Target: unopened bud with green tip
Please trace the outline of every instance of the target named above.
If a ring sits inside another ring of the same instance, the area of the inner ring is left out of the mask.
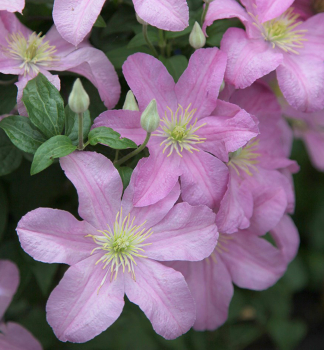
[[[205,46],[206,42],[206,38],[198,22],[195,22],[195,23],[189,37],[189,42],[191,46],[195,49],[199,49]]]
[[[139,111],[139,108],[137,103],[135,99],[135,97],[132,91],[130,90],[129,90],[126,96],[125,101],[123,106],[123,110]]]
[[[88,95],[83,86],[80,79],[76,79],[71,92],[68,99],[68,104],[71,110],[76,113],[83,113],[88,110],[90,104],[90,100]]]
[[[160,122],[160,119],[157,108],[157,104],[155,99],[151,100],[151,101],[143,112],[141,116],[141,126],[146,132],[151,133],[155,131],[159,126]]]

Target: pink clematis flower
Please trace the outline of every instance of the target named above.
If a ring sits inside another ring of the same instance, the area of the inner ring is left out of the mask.
[[[2,320],[4,314],[12,299],[12,298],[16,291],[19,283],[19,272],[15,264],[6,260],[0,260],[0,349],[5,350],[42,350],[42,347],[38,341],[33,336],[30,332],[18,324],[11,322],[4,323]]]
[[[230,153],[227,165],[229,169],[229,179],[226,192],[221,202],[220,208],[217,214],[217,224],[221,232],[232,233],[240,229],[245,229],[249,227],[255,232],[261,233],[270,229],[278,223],[285,212],[292,212],[294,208],[294,194],[291,173],[298,171],[297,163],[288,159],[290,152],[292,140],[292,136],[289,128],[281,116],[281,109],[274,94],[264,83],[254,83],[251,87],[241,90],[237,90],[229,96],[229,101],[236,104],[258,118],[260,134],[237,151]]]
[[[10,12],[19,12],[21,13],[25,5],[25,0],[1,0],[0,5],[0,11],[4,10]]]
[[[22,248],[37,260],[49,263],[65,263],[71,265],[61,281],[50,296],[47,305],[47,319],[60,341],[84,342],[91,339],[106,329],[119,317],[124,305],[124,293],[134,303],[139,305],[151,322],[155,331],[167,339],[173,339],[188,331],[195,321],[195,305],[183,276],[178,272],[165,266],[157,261],[185,260],[192,261],[201,260],[210,255],[216,244],[218,236],[214,213],[208,208],[204,206],[193,207],[186,203],[175,204],[181,192],[177,183],[167,197],[153,205],[142,208],[133,208],[134,176],[121,201],[123,186],[118,172],[110,161],[102,155],[92,152],[76,152],[61,159],[61,165],[67,176],[74,184],[79,194],[79,214],[85,221],[78,221],[68,212],[45,208],[39,208],[29,213],[20,220],[17,229]]]
[[[283,109],[284,114],[288,119],[292,126],[294,133],[295,137],[303,140],[308,151],[312,164],[320,171],[324,171],[324,110],[319,111],[311,113],[305,113],[297,111],[289,106],[285,106]]]
[[[228,316],[228,308],[234,292],[232,282],[240,287],[255,290],[264,290],[275,284],[284,273],[288,264],[296,255],[299,244],[299,238],[297,230],[290,216],[284,215],[278,224],[269,232],[277,245],[275,246],[256,234],[253,230],[240,231],[230,235],[221,233],[216,248],[210,257],[200,262],[176,262],[169,265],[183,273],[195,299],[197,307],[197,316],[194,326],[194,330],[214,330],[223,324]]]
[[[162,63],[151,56],[140,53],[130,56],[123,66],[123,72],[128,84],[138,100],[140,111],[143,111],[152,99],[156,99],[159,113],[161,120],[159,128],[152,135],[147,146],[150,152],[150,156],[139,161],[138,166],[139,170],[135,188],[134,205],[139,206],[144,206],[157,202],[168,194],[174,186],[180,175],[183,200],[193,205],[204,204],[212,208],[217,208],[225,192],[228,174],[227,166],[222,162],[228,160],[228,152],[233,152],[244,145],[252,138],[258,134],[258,128],[253,118],[243,110],[229,103],[219,101],[219,114],[212,113],[216,106],[219,89],[222,82],[226,63],[226,55],[216,48],[198,50],[190,57],[189,65],[176,84]],[[93,127],[105,126],[110,127],[139,144],[143,143],[146,133],[141,127],[140,122],[141,112],[121,110],[103,112],[96,120]]]
[[[54,0],[53,16],[54,22],[59,32],[63,38],[74,45],[78,45],[91,30],[106,0]],[[141,19],[153,26],[170,31],[181,31],[189,25],[189,9],[186,0],[133,0],[135,10]]]
[[[0,72],[6,74],[13,74],[19,76],[19,80],[16,84],[18,88],[18,95],[17,100],[19,112],[25,114],[26,112],[21,101],[23,90],[29,80],[36,76],[40,72],[43,74],[60,90],[60,81],[57,75],[53,75],[48,71],[69,71],[77,73],[84,76],[92,82],[97,88],[101,97],[107,108],[113,108],[118,101],[120,93],[120,86],[117,75],[113,66],[104,53],[90,46],[89,42],[83,42],[78,49],[61,38],[54,25],[45,36],[38,35],[20,23],[14,14],[4,11],[0,11]]]
[[[246,27],[246,31],[238,28],[231,28],[225,33],[220,46],[228,55],[228,66],[225,75],[225,79],[237,88],[244,88],[249,86],[257,79],[275,70],[280,88],[288,103],[300,111],[310,112],[322,109],[324,105],[324,67],[323,63],[324,57],[324,14],[318,14],[303,22],[298,19],[299,14],[294,12],[293,6],[293,0],[278,0],[274,1],[256,0],[243,0],[246,10],[234,0],[214,0],[210,5],[203,28],[211,25],[213,21],[222,18],[238,17]]]

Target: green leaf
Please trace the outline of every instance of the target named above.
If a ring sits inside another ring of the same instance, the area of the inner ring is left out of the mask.
[[[137,52],[139,52],[150,53],[150,49],[147,47],[145,47],[141,46],[143,47],[132,48],[132,49],[125,47],[116,49],[106,52],[106,54],[109,59],[116,69],[120,69],[128,57],[129,56]]]
[[[16,105],[17,95],[17,87],[14,85],[2,85],[4,86],[0,86],[0,97],[1,95],[0,103],[0,115],[7,114],[9,114],[15,106]]]
[[[65,117],[64,112],[64,102],[58,91],[53,84],[51,84],[45,76],[39,73],[35,78],[29,81],[23,92],[23,96],[22,100],[27,110],[31,122],[48,138],[61,134],[63,130]]]
[[[125,166],[116,166],[117,169],[120,175],[122,180],[124,190],[128,185],[133,171],[133,169],[132,168]]]
[[[68,105],[65,108],[65,135],[69,137],[71,140],[73,145],[77,146],[78,144],[78,132],[79,120],[78,115],[71,110]],[[86,111],[83,116],[83,140],[86,140],[90,130],[91,124],[90,112]]]
[[[144,38],[143,33],[138,33],[130,40],[127,46],[128,49],[140,47],[147,44]],[[157,31],[148,30],[148,37],[150,41],[151,41],[153,45],[158,43],[158,35]]]
[[[120,134],[113,130],[113,129],[106,127],[99,127],[91,130],[88,136],[89,139],[89,143],[94,146],[98,143],[100,143],[108,146],[114,149],[116,149],[137,148],[137,146],[133,141],[126,138],[121,138],[120,140]]]
[[[12,143],[20,149],[25,152],[34,154],[39,147],[47,140],[34,125],[30,122],[29,118],[22,116],[15,115],[4,118],[0,123],[0,127],[5,131],[7,135],[10,139]]]
[[[20,164],[22,159],[22,155],[21,151],[14,146],[3,130],[0,129],[0,176],[6,175],[12,172],[19,167]]]
[[[165,58],[161,55],[159,58],[165,66],[170,74],[174,79],[176,83],[180,77],[181,76],[188,65],[188,60],[185,56],[181,55],[177,55],[169,58]]]
[[[34,260],[32,264],[31,265],[31,270],[32,270],[40,288],[44,296],[47,296],[50,290],[51,286],[52,285],[54,276],[59,266],[59,264],[46,264]]]
[[[227,29],[231,27],[236,27],[243,28],[241,23],[238,19],[234,18],[235,19],[229,19],[219,20],[215,21],[212,25],[207,28],[207,34],[208,36],[206,41],[207,45],[212,46],[220,46],[220,43],[223,36]]]
[[[62,135],[58,135],[53,137],[45,142],[38,148],[34,156],[33,162],[31,166],[31,176],[45,169],[52,164],[55,158],[63,157],[73,152],[77,148],[67,136]]]
[[[93,26],[95,27],[99,27],[103,28],[107,26],[106,25],[105,21],[101,15],[99,15],[96,21]]]

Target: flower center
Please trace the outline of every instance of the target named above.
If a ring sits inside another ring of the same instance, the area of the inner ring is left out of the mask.
[[[324,1],[322,0],[312,0],[312,5],[315,12],[318,13],[324,12]]]
[[[56,47],[49,44],[49,40],[44,42],[45,36],[41,36],[41,32],[37,35],[34,31],[34,33],[30,34],[28,38],[25,38],[21,32],[10,34],[6,39],[9,45],[4,49],[10,57],[20,62],[19,68],[25,69],[25,75],[31,72],[37,74],[39,71],[39,66],[47,66],[53,61],[59,60],[53,55],[56,51]]]
[[[131,221],[130,214],[123,218],[122,209],[117,213],[113,229],[107,224],[109,230],[97,230],[101,234],[95,235],[90,234],[85,237],[92,237],[94,241],[98,246],[92,250],[91,254],[98,250],[105,252],[96,263],[96,266],[99,262],[103,262],[103,270],[110,264],[110,268],[103,279],[99,288],[103,285],[109,272],[111,273],[111,281],[114,275],[115,280],[121,267],[124,274],[126,268],[130,274],[135,281],[135,270],[134,270],[136,263],[135,258],[147,258],[142,254],[144,251],[143,247],[151,244],[152,243],[142,244],[152,233],[151,229],[147,230],[142,227],[145,225],[146,221],[139,225],[134,225],[135,216]]]
[[[193,146],[196,144],[202,143],[207,139],[199,137],[196,133],[200,128],[207,124],[203,124],[197,127],[196,128],[197,119],[192,123],[193,116],[197,109],[190,110],[189,112],[191,104],[184,110],[180,104],[175,113],[168,107],[167,107],[170,113],[169,117],[166,110],[165,117],[160,121],[165,125],[161,125],[161,129],[157,131],[157,134],[152,135],[164,138],[160,145],[160,146],[164,145],[163,153],[169,148],[168,158],[172,154],[174,150],[181,157],[184,149],[193,154],[192,150],[199,151],[198,149]]]
[[[245,147],[241,148],[234,152],[230,152],[229,157],[230,159],[227,165],[232,167],[236,171],[237,175],[240,175],[240,170],[242,170],[250,176],[253,175],[251,171],[252,170],[258,171],[255,165],[260,162],[256,159],[261,155],[257,152],[259,140],[247,144]]]
[[[297,22],[299,15],[293,12],[293,8],[290,8],[280,16],[276,18],[261,24],[259,22],[257,17],[250,13],[250,15],[255,19],[254,25],[260,30],[264,40],[270,42],[273,48],[277,47],[281,49],[286,52],[297,54],[300,54],[296,49],[303,48],[303,41],[308,40],[303,37],[308,30],[302,30],[294,29],[304,22],[301,21]]]

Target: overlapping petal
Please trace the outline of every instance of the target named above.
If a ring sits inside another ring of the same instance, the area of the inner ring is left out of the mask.
[[[0,260],[0,320],[1,320],[15,293],[18,287],[19,281],[19,273],[18,269],[15,264],[10,261],[6,260]]]
[[[21,13],[25,5],[25,0],[2,0],[0,4],[0,10],[3,10],[11,12],[19,12]]]

